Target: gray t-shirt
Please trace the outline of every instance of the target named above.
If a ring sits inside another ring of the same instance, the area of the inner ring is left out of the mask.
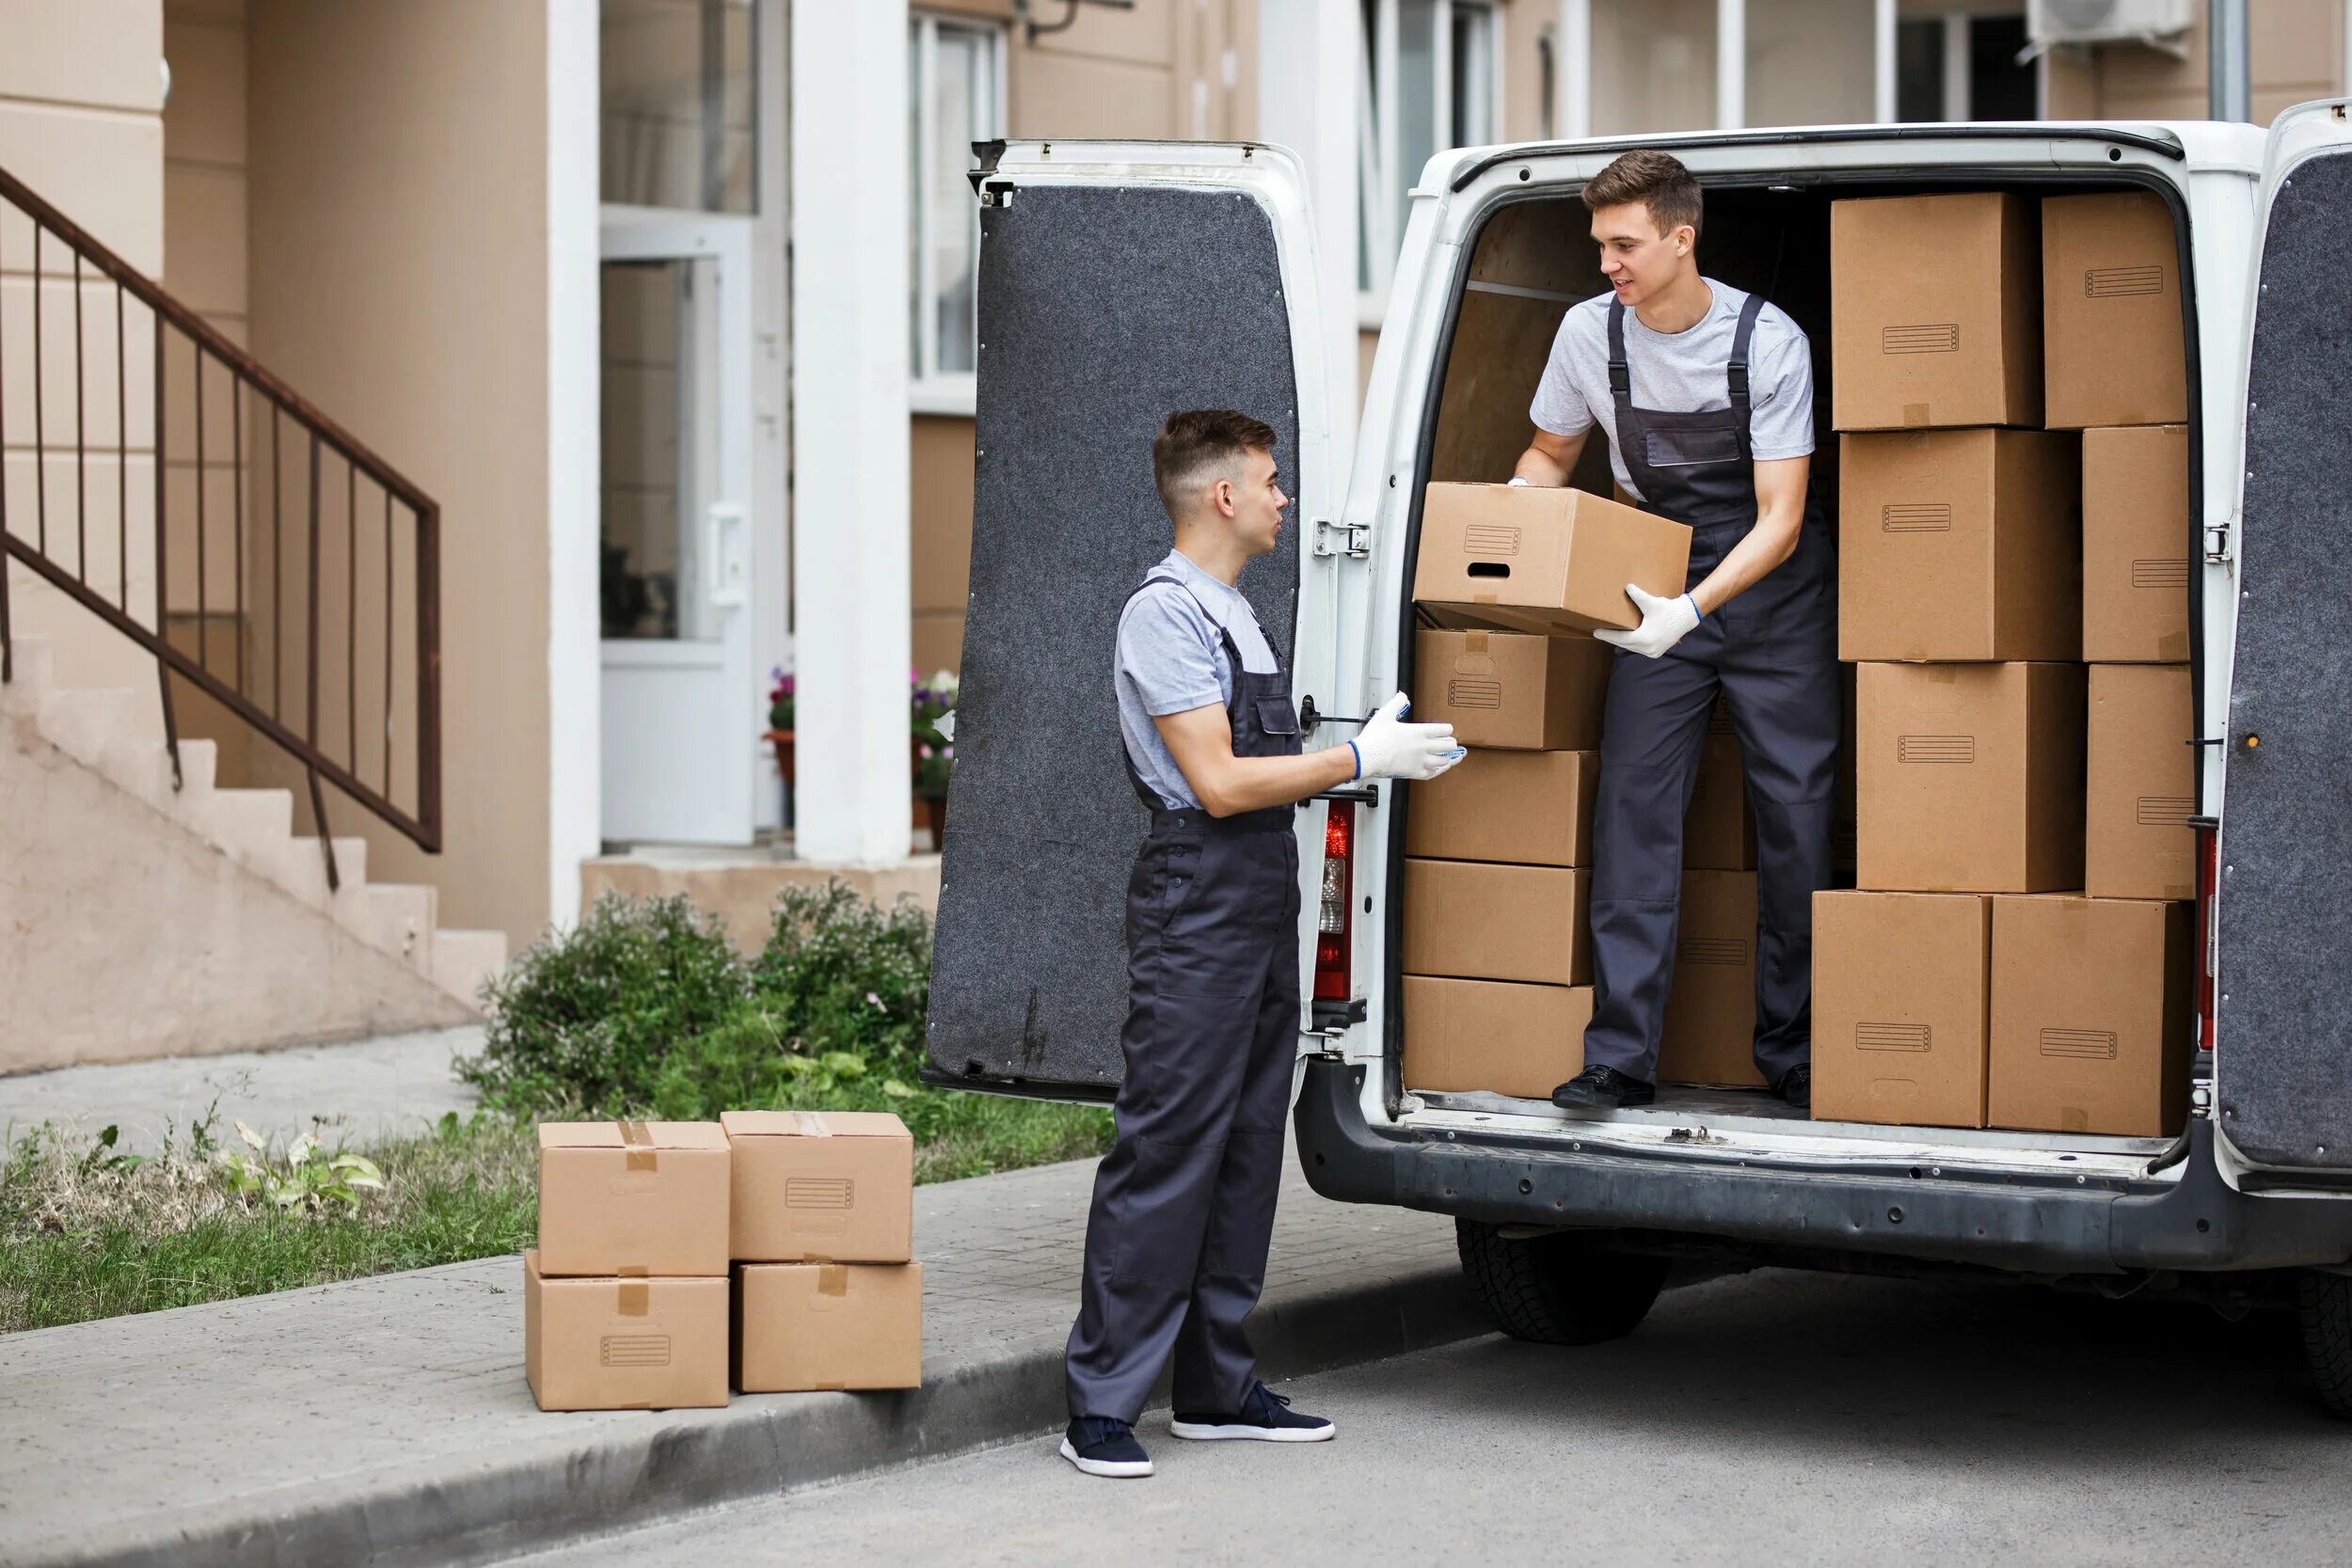
[[[1137,771],[1171,810],[1196,807],[1199,803],[1152,719],[1231,702],[1234,680],[1218,628],[1229,630],[1248,673],[1268,673],[1280,668],[1245,595],[1219,580],[1179,551],[1172,550],[1151,575],[1176,576],[1183,582],[1152,582],[1129,601],[1120,619],[1114,677],[1123,740]]]
[[[1726,371],[1740,314],[1748,295],[1709,278],[1712,304],[1702,320],[1681,333],[1661,334],[1641,324],[1637,311],[1627,309],[1624,329],[1632,401],[1639,407],[1664,412],[1698,412],[1730,407]],[[1534,425],[1559,436],[1574,436],[1598,423],[1609,439],[1612,467],[1618,483],[1640,499],[1614,437],[1614,409],[1608,376],[1608,314],[1613,296],[1605,294],[1571,307],[1559,327],[1529,413]],[[1756,322],[1750,345],[1751,445],[1756,460],[1772,461],[1808,455],[1814,451],[1811,356],[1807,337],[1785,312],[1768,302]]]

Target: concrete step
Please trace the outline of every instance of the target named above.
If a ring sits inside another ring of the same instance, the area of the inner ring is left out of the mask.
[[[169,748],[160,742],[134,742],[116,754],[112,781],[165,814],[187,823],[215,787],[217,763],[217,744],[210,739],[185,738],[180,741],[181,783],[175,790]]]
[[[482,983],[502,971],[506,962],[506,940],[503,931],[443,928],[434,931],[430,977],[445,991],[470,1006],[480,1007],[479,990]]]
[[[129,688],[51,689],[40,703],[37,721],[41,732],[54,745],[87,768],[116,781],[137,770],[138,759],[132,750],[136,736],[136,693]]]
[[[203,804],[199,830],[217,847],[241,863],[262,865],[282,851],[292,834],[293,795],[288,789],[215,789]]]
[[[37,713],[41,700],[47,696],[54,683],[54,643],[47,636],[23,634],[12,637],[12,680],[0,685],[0,711]]]
[[[354,929],[372,945],[408,963],[414,969],[431,978],[438,890],[427,884],[369,884],[360,890],[360,912]]]

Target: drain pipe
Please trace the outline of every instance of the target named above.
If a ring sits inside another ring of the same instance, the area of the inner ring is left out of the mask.
[[[2243,122],[2251,120],[2248,0],[2208,0],[2209,111],[2212,119]]]

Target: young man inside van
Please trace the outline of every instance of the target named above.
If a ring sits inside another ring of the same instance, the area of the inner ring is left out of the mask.
[[[1635,630],[1597,634],[1619,648],[1607,693],[1590,906],[1596,999],[1581,1071],[1551,1097],[1562,1107],[1608,1109],[1651,1102],[1674,961],[1685,815],[1711,708],[1721,696],[1738,732],[1756,825],[1758,911],[1755,1063],[1772,1091],[1792,1106],[1809,1107],[1811,901],[1831,879],[1835,765],[1840,736],[1835,559],[1824,526],[1806,498],[1813,434],[1811,356],[1806,336],[1783,310],[1701,275],[1694,253],[1703,222],[1700,186],[1674,156],[1644,150],[1617,158],[1582,190],[1609,292],[1567,310],[1530,409],[1536,431],[1510,483],[1565,485],[1595,425],[1604,428],[1615,481],[1645,509],[1692,527],[1687,592],[1667,599],[1627,586],[1644,619]]]
[[[1174,548],[1146,574],[1120,614],[1113,673],[1127,772],[1152,824],[1136,860],[1125,903],[1131,1006],[1121,1036],[1125,1075],[1115,1104],[1116,1146],[1099,1165],[1087,1230],[1081,1308],[1067,1347],[1066,1379],[1071,1422],[1059,1452],[1088,1475],[1141,1478],[1153,1468],[1132,1429],[1161,1370],[1173,1356],[1174,1436],[1298,1442],[1331,1438],[1332,1422],[1295,1412],[1258,1380],[1243,1322],[1261,1293],[1278,1192],[1299,1020],[1299,892],[1295,802],[1358,779],[1437,777],[1461,758],[1449,725],[1403,723],[1406,696],[1394,694],[1349,742],[1303,754],[1290,682],[1236,582],[1245,563],[1276,548],[1287,499],[1278,483],[1272,428],[1239,412],[1210,410],[1171,414],[1152,445],[1155,486],[1174,527]]]

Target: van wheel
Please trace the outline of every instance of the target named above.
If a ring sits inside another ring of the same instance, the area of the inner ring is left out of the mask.
[[[2352,1419],[2352,1276],[2306,1271],[2299,1282],[2299,1317],[2306,1363],[2318,1394],[2328,1411],[2339,1418]]]
[[[1506,1335],[1530,1342],[1561,1345],[1595,1344],[1627,1336],[1641,1323],[1660,1292],[1671,1264],[1670,1259],[1611,1250],[1586,1236],[1567,1233],[1507,1240],[1495,1225],[1457,1218],[1457,1249],[1471,1293],[1486,1315]]]

